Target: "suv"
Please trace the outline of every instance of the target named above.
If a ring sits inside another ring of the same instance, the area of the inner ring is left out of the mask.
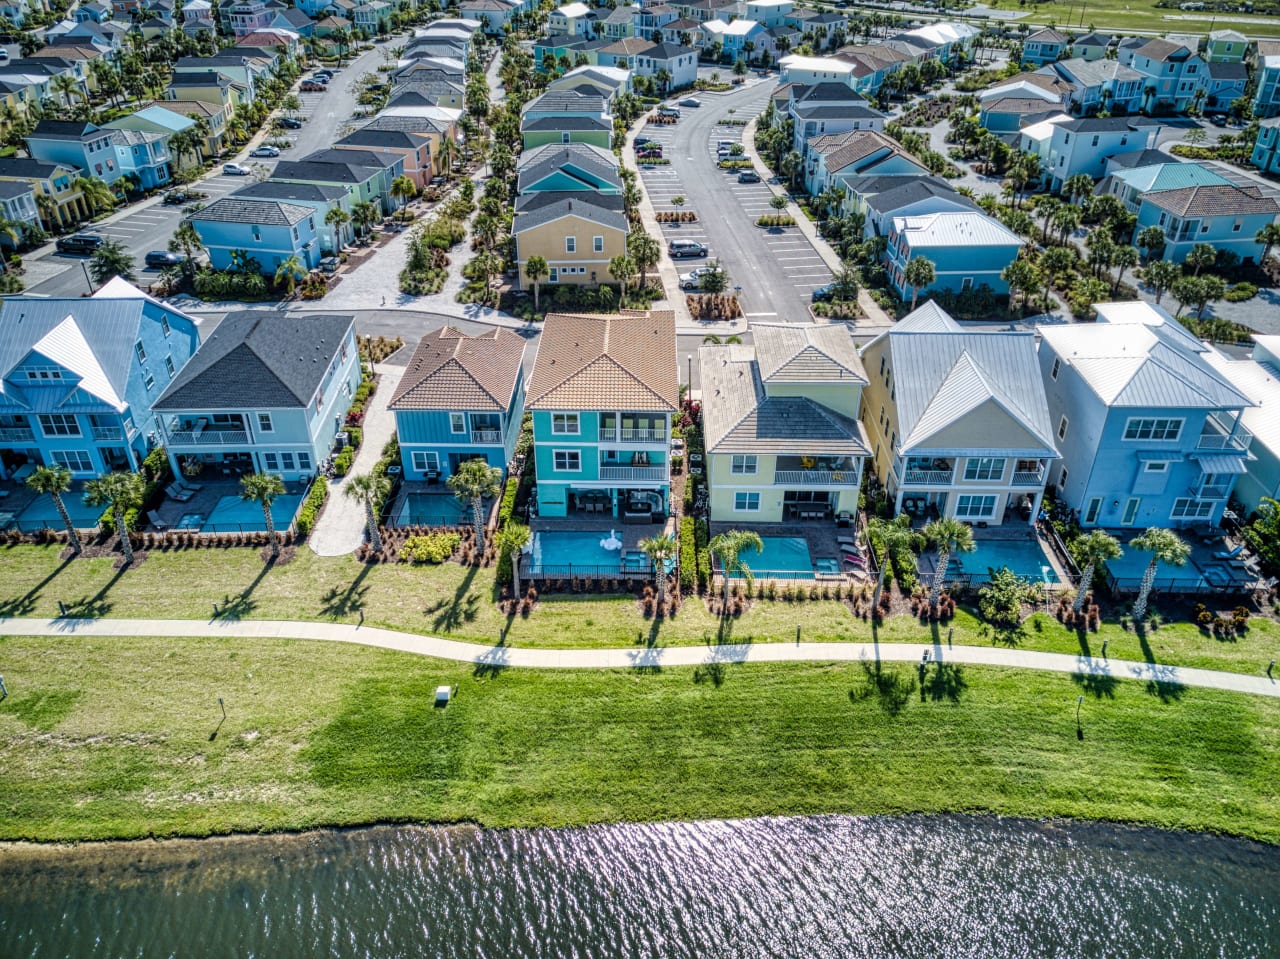
[[[327,88],[325,84],[319,81],[312,79],[303,80],[299,88],[301,92],[324,92]]]
[[[56,250],[60,253],[79,255],[89,255],[95,252],[105,241],[101,235],[93,233],[78,233],[71,236],[61,238],[56,241]]]
[[[657,116],[679,119],[681,115],[680,110],[674,107],[668,106],[660,106],[657,111]]]
[[[708,255],[708,247],[704,244],[690,240],[670,240],[668,247],[668,253],[671,258],[693,258],[704,257]]]

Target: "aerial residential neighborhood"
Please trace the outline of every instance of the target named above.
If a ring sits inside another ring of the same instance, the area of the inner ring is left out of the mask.
[[[1170,954],[1209,954],[1197,930],[1218,929],[1230,954],[1264,955],[1280,930],[1257,891],[1275,889],[1280,823],[1280,437],[1271,415],[1280,386],[1280,5],[1158,1],[965,5],[744,0],[16,0],[0,8],[0,869],[0,930],[30,954],[171,955],[179,938],[270,955],[509,955],[1021,954],[1090,951],[1080,928],[1114,927],[1119,956],[1150,951],[1099,899],[1168,931]],[[1071,917],[1020,912],[954,937],[889,942],[878,918],[953,874],[959,902],[1018,902],[1008,858],[1076,903]],[[228,915],[221,927],[191,906],[196,871]],[[1113,885],[1117,871],[1165,883],[1158,903]],[[869,892],[886,860],[902,866],[883,902]],[[673,917],[695,891],[709,911],[695,923]],[[111,848],[84,867],[82,842],[138,839]],[[280,935],[315,914],[330,932]],[[503,907],[478,919],[473,888]]]

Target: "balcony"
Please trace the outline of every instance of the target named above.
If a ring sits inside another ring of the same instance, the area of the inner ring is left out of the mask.
[[[34,442],[34,437],[33,430],[29,427],[5,427],[0,429],[0,442]]]
[[[1242,426],[1229,421],[1210,415],[1206,420],[1197,443],[1197,450],[1217,450],[1233,454],[1244,454],[1249,450],[1253,437],[1252,433]]]
[[[647,429],[628,428],[610,429],[599,430],[599,442],[606,443],[635,443],[665,445],[669,434],[665,429]]]
[[[953,482],[954,474],[954,469],[948,470],[913,470],[907,469],[904,474],[904,485],[942,486],[949,485]]]
[[[858,482],[857,470],[802,470],[775,470],[773,483],[779,486],[856,486]]]
[[[1012,485],[1016,487],[1039,487],[1044,485],[1045,479],[1045,472],[1042,470],[1034,471],[1015,471],[1013,475]]]
[[[624,482],[653,482],[666,483],[669,478],[667,466],[600,466],[599,471],[600,480]]]
[[[1207,485],[1200,487],[1193,486],[1188,488],[1188,494],[1198,499],[1205,500],[1224,500],[1228,498],[1232,488],[1231,484],[1223,485],[1219,484],[1217,485]]]
[[[501,443],[502,435],[500,430],[478,429],[472,429],[471,434],[472,442],[478,444],[497,444]]]
[[[168,431],[167,439],[170,446],[215,446],[246,445],[250,443],[250,434],[244,430],[216,430],[207,428],[199,431],[191,430]]]
[[[95,441],[122,441],[124,438],[124,432],[122,428],[118,427],[95,427],[92,427],[92,436]]]

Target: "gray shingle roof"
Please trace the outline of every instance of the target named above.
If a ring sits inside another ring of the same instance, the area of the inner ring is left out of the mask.
[[[335,142],[341,145],[390,147],[415,150],[430,142],[426,136],[403,130],[373,129],[361,128]]]
[[[585,130],[612,130],[612,124],[608,121],[597,117],[577,116],[554,116],[522,121],[521,132],[547,132]]]
[[[263,182],[248,185],[230,194],[230,198],[245,199],[270,199],[274,200],[325,203],[344,198],[349,194],[346,187],[322,184],[286,182],[270,179]]]
[[[43,179],[49,179],[60,170],[74,172],[71,168],[63,164],[47,163],[30,158],[7,157],[0,157],[0,177]]]
[[[225,197],[212,202],[190,218],[194,221],[226,222],[240,224],[256,224],[266,226],[291,226],[313,215],[313,209],[272,200],[240,199]]]
[[[520,214],[513,220],[512,233],[517,234],[567,216],[576,216],[594,223],[625,231],[627,227],[626,216],[594,202],[595,193],[579,192],[571,194],[561,194],[566,198]]]
[[[523,111],[525,115],[544,113],[573,112],[588,114],[603,114],[606,110],[606,102],[603,96],[584,94],[573,91],[552,91],[543,94],[527,104]]]
[[[616,189],[622,189],[622,179],[618,172],[618,162],[611,152],[586,144],[549,144],[522,155],[517,166],[517,192],[522,193],[529,186],[558,171],[563,171],[568,176],[575,176],[575,170],[603,180]],[[597,189],[583,180],[583,189]]]
[[[223,320],[153,405],[158,410],[192,410],[232,408],[275,409],[307,407],[354,324],[352,315],[305,315],[256,312],[232,313]]]
[[[516,196],[514,209],[517,214],[533,212],[555,203],[570,199],[588,200],[582,191],[539,191]],[[589,201],[599,209],[620,213],[624,211],[625,205],[621,194],[597,194],[589,194]]]
[[[354,163],[348,164],[299,161],[280,161],[275,168],[272,178],[282,180],[297,180],[330,183],[360,184],[377,175],[377,170],[363,165]]]

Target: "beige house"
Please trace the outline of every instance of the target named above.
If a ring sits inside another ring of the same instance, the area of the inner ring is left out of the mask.
[[[628,225],[624,213],[593,203],[591,193],[556,194],[538,194],[539,204],[526,207],[516,215],[512,231],[516,241],[516,255],[521,289],[527,289],[530,284],[525,268],[528,259],[536,255],[545,258],[550,274],[539,280],[544,284],[596,285],[614,280],[608,270],[609,261],[616,256],[625,256]]]

